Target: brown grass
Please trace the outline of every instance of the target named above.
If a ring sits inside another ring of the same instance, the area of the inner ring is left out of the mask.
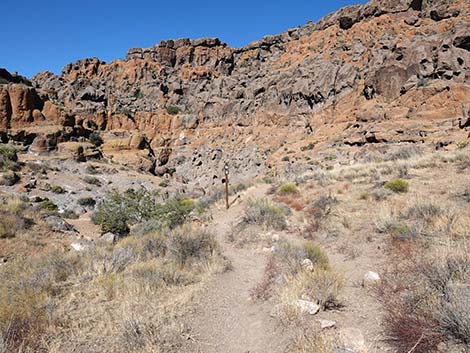
[[[98,245],[80,254],[55,251],[46,256],[19,259],[10,262],[0,268],[0,332],[6,351],[11,353],[38,352],[89,351],[95,345],[105,346],[107,351],[120,352],[176,352],[183,342],[188,330],[180,325],[180,317],[189,310],[195,294],[207,276],[213,273],[225,271],[229,264],[218,252],[212,236],[197,229],[185,228],[180,231],[133,236],[124,239],[115,246]]]

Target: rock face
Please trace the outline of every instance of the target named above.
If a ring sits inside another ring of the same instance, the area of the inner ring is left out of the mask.
[[[468,126],[457,123],[466,117],[470,90],[470,4],[463,0],[373,0],[366,4],[346,7],[325,17],[315,24],[311,23],[263,38],[239,49],[233,48],[215,38],[167,40],[151,47],[129,49],[125,59],[106,63],[96,58],[84,59],[67,65],[59,76],[48,72],[39,73],[29,81],[0,70],[0,129],[6,131],[39,125],[59,125],[69,130],[63,136],[88,136],[93,129],[107,132],[128,131],[126,150],[148,150],[148,156],[136,163],[153,173],[175,175],[183,180],[200,181],[205,184],[220,182],[218,172],[225,160],[229,160],[243,175],[254,176],[273,165],[274,152],[280,150],[285,141],[298,141],[301,136],[311,138],[316,150],[333,146],[350,148],[344,154],[357,153],[356,148],[384,144],[409,143],[446,143],[468,138]]]

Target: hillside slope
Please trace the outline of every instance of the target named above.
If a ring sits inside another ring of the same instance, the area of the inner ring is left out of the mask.
[[[217,173],[225,161],[230,161],[240,178],[259,175],[271,167],[285,173],[290,162],[296,161],[298,171],[309,170],[324,162],[331,147],[336,147],[335,163],[348,163],[352,159],[362,159],[372,150],[380,153],[400,143],[422,143],[433,148],[441,148],[468,138],[470,101],[470,5],[468,1],[403,0],[399,1],[373,0],[366,4],[347,7],[327,16],[315,24],[310,23],[274,36],[268,36],[239,49],[231,47],[214,38],[168,40],[149,48],[131,48],[125,58],[107,64],[96,58],[84,59],[66,66],[58,76],[48,72],[39,73],[29,81],[3,73],[0,89],[0,126],[3,141],[11,140],[34,146],[34,152],[54,152],[58,143],[88,137],[93,130],[101,131],[105,139],[104,152],[153,174],[174,176],[183,183],[196,182],[207,185],[217,182]]]

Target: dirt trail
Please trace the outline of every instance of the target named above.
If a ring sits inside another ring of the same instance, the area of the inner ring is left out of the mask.
[[[226,256],[232,261],[233,270],[218,276],[208,284],[207,290],[196,313],[191,320],[191,324],[196,342],[196,351],[202,353],[275,353],[284,351],[286,342],[281,330],[270,315],[271,308],[268,303],[253,302],[250,298],[250,290],[259,283],[263,275],[266,259],[265,255],[257,253],[251,249],[236,249],[228,243],[225,236],[230,229],[231,225],[236,223],[243,214],[246,200],[251,197],[263,197],[269,186],[258,186],[249,190],[228,210],[218,210],[213,213],[214,224],[212,228],[216,234]]]

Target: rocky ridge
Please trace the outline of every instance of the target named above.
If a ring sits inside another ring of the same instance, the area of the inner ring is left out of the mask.
[[[429,0],[373,0],[366,4],[346,7],[325,17],[318,22],[291,29],[278,35],[267,36],[242,48],[233,48],[215,38],[167,40],[149,48],[131,48],[125,58],[106,63],[96,58],[84,59],[65,66],[60,76],[44,71],[29,80],[0,70],[0,137],[3,142],[14,141],[29,146],[36,153],[53,153],[61,143],[70,141],[87,142],[93,132],[100,132],[104,138],[103,153],[153,174],[170,176],[183,183],[197,182],[204,185],[218,182],[221,165],[229,160],[240,178],[256,176],[270,168],[283,171],[295,168],[302,170],[316,168],[323,163],[331,147],[335,147],[335,163],[348,163],[352,159],[360,159],[370,151],[381,152],[404,143],[417,143],[434,148],[441,148],[469,138],[470,83],[470,3],[460,0],[433,1]]]

